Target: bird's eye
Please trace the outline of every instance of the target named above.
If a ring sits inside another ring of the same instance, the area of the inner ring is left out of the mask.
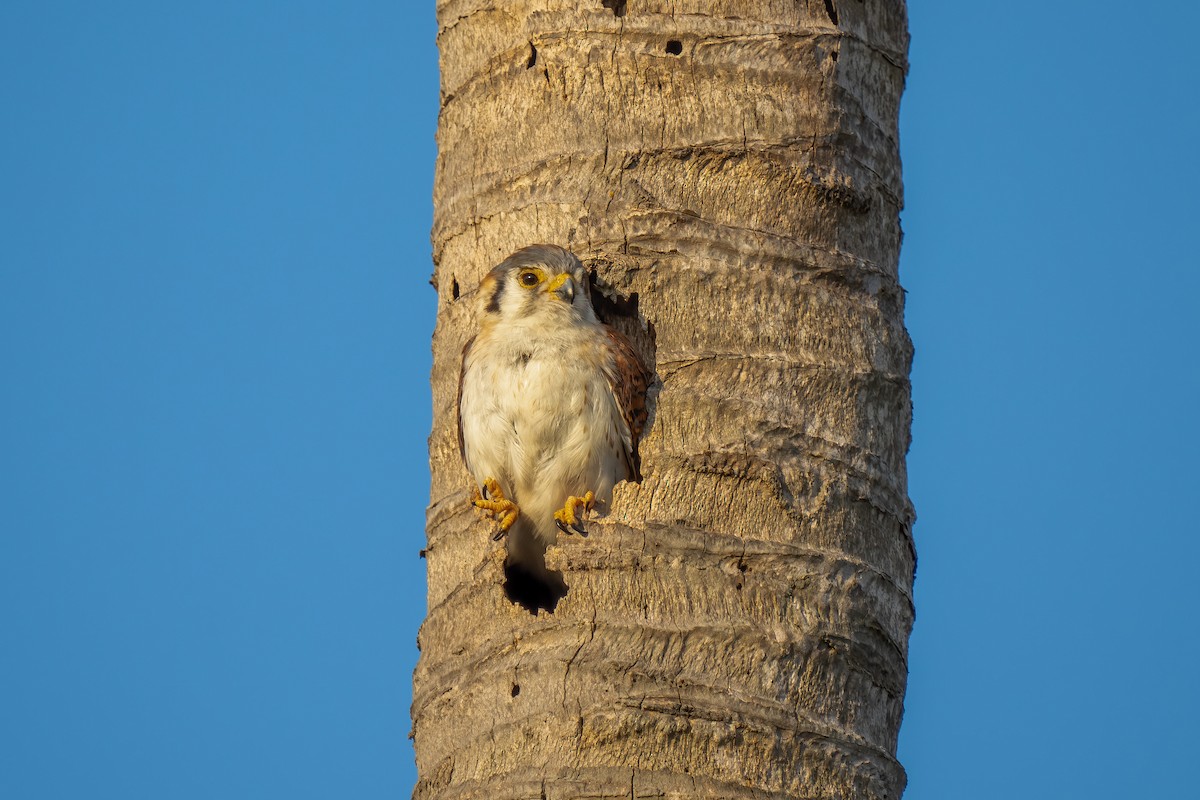
[[[539,282],[539,278],[537,274],[531,271],[527,271],[520,273],[519,278],[520,283],[528,288],[534,286]]]

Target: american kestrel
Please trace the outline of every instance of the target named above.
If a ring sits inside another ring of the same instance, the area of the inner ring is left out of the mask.
[[[460,445],[465,465],[476,483],[473,504],[498,520],[497,539],[508,533],[508,564],[548,585],[553,579],[545,566],[544,553],[560,531],[584,533],[583,518],[586,511],[606,511],[617,482],[640,479],[637,445],[647,418],[646,392],[650,376],[627,337],[599,321],[592,306],[588,279],[579,258],[563,248],[543,244],[523,247],[489,272],[481,281],[478,294],[480,317],[479,332],[464,347],[458,401]]]

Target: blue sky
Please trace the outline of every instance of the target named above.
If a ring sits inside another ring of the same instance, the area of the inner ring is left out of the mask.
[[[405,797],[416,780],[407,730],[416,630],[424,611],[422,544],[427,478],[429,336],[435,311],[428,240],[437,102],[434,3],[8,2],[0,15],[0,544],[0,796],[16,798]],[[902,119],[907,201],[902,271],[916,351],[911,490],[918,512],[918,615],[900,757],[911,775],[907,798],[1115,798],[1189,794],[1196,746],[1200,528],[1195,520],[1200,376],[1194,348],[1200,268],[1195,241],[1199,62],[1191,40],[1200,12],[1180,4],[912,2],[912,66]]]

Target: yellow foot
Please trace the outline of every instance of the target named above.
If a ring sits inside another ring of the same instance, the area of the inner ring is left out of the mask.
[[[583,497],[572,496],[567,499],[563,508],[555,512],[554,516],[556,524],[561,531],[568,533],[572,530],[581,535],[586,536],[586,531],[583,525],[579,510],[590,511],[595,503],[595,494],[591,491],[587,491]]]
[[[520,509],[516,504],[505,497],[503,491],[497,481],[492,478],[487,478],[484,482],[483,490],[487,493],[486,498],[481,494],[478,488],[474,490],[472,501],[473,505],[488,513],[495,519],[499,520],[498,529],[493,537],[493,541],[498,540],[504,536],[519,517]]]

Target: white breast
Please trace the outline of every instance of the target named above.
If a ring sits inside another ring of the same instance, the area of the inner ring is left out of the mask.
[[[629,433],[605,376],[605,360],[611,358],[599,324],[567,327],[549,334],[509,322],[481,334],[469,352],[465,367],[460,412],[467,468],[478,483],[494,477],[546,544],[557,536],[553,515],[571,495],[579,496],[593,490],[605,511],[614,485],[627,476],[622,443]]]

